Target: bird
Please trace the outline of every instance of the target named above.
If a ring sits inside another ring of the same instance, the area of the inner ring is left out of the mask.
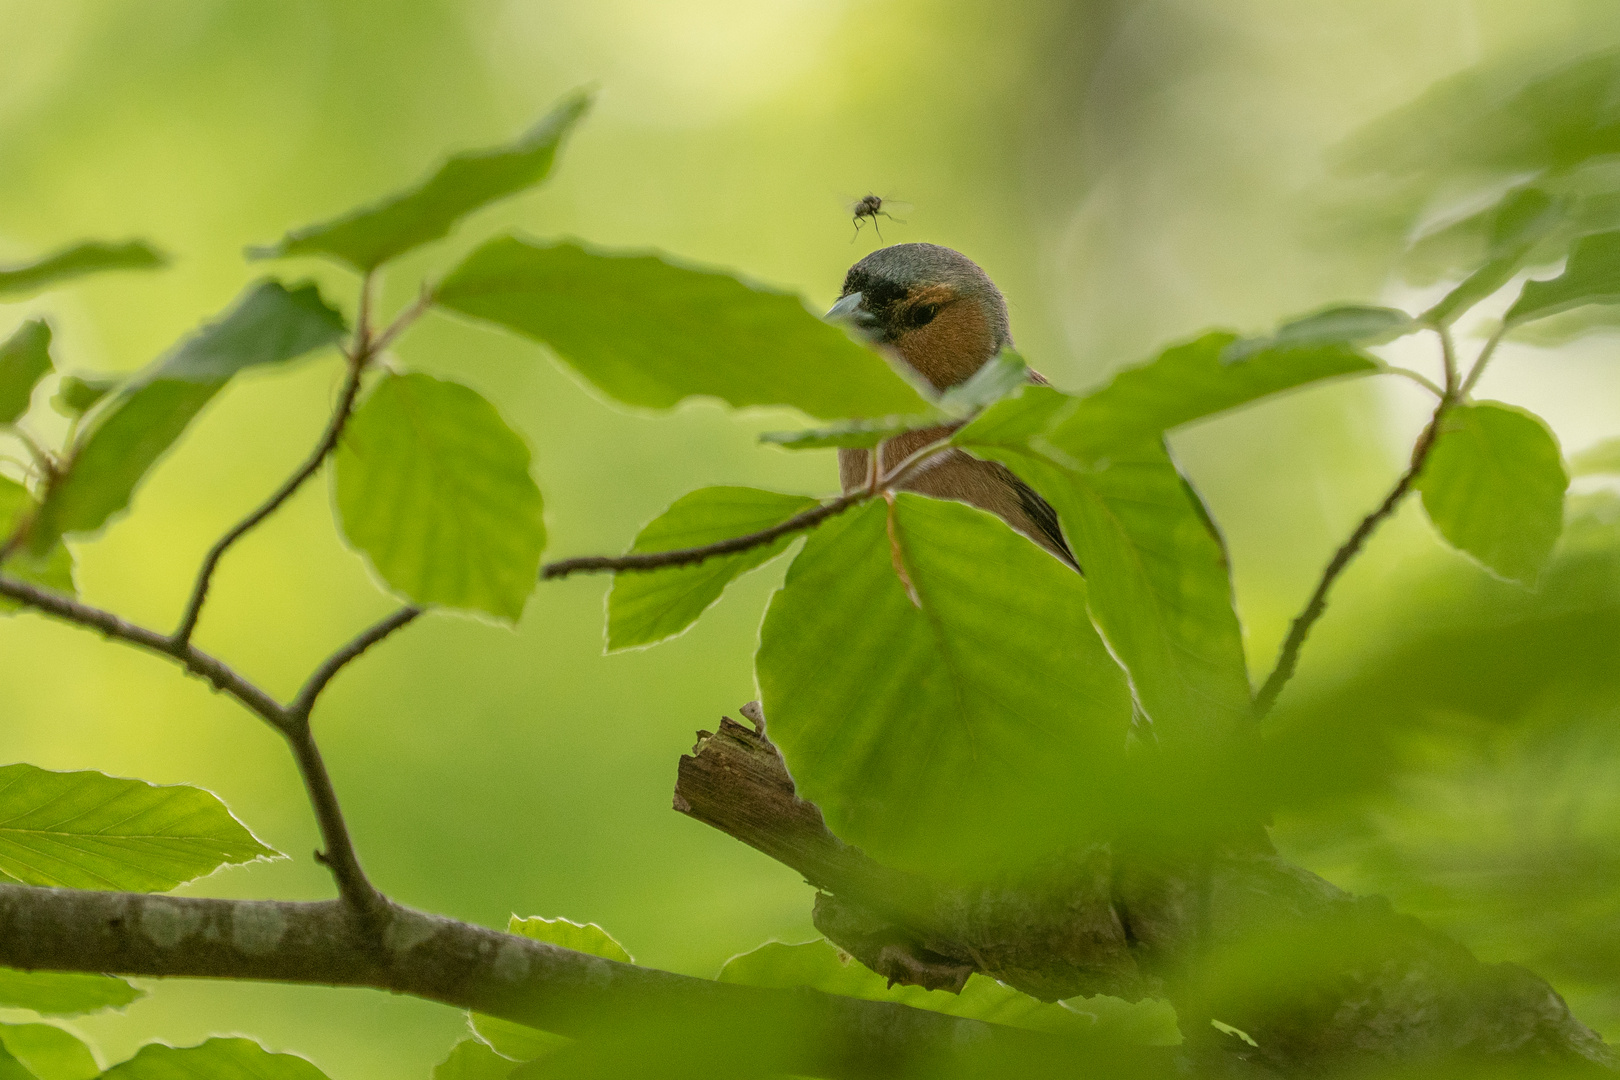
[[[1006,299],[978,264],[951,248],[929,243],[906,243],[881,248],[857,262],[846,275],[840,296],[826,318],[849,323],[872,343],[896,356],[941,392],[968,379],[1012,341]],[[994,514],[1071,567],[1081,569],[1062,532],[1057,513],[1045,499],[1003,465],[977,459],[960,450],[951,450],[914,472],[900,487],[925,495],[964,502]],[[887,440],[881,447],[881,467],[890,470],[914,451],[950,433],[950,425],[907,432]],[[842,491],[848,493],[870,485],[875,480],[872,453],[862,448],[841,448],[838,453]],[[1031,370],[1031,381],[1045,385],[1047,380]]]

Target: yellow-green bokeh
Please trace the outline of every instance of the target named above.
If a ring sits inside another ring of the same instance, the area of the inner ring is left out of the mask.
[[[1020,350],[1061,386],[1082,388],[1165,342],[1217,323],[1249,331],[1333,300],[1413,299],[1385,286],[1388,254],[1329,243],[1321,222],[1332,195],[1324,151],[1438,78],[1507,49],[1620,39],[1602,0],[1190,0],[996,4],[963,0],[279,0],[0,1],[0,260],[22,259],[81,236],[148,236],[176,256],[166,273],[111,275],[0,310],[0,332],[33,313],[52,318],[64,369],[132,370],[268,269],[242,261],[241,249],[408,183],[447,152],[508,138],[571,86],[596,83],[601,98],[542,192],[505,203],[388,271],[384,307],[396,309],[479,238],[504,228],[668,251],[831,301],[846,267],[878,242],[869,227],[852,243],[846,202],[870,191],[910,203],[884,239],[945,242],[980,260],[1008,296]],[[764,939],[808,939],[811,892],[792,872],[670,810],[675,764],[698,730],[754,696],[751,660],[762,606],[782,570],[779,564],[740,583],[690,634],[653,650],[602,656],[602,579],[542,585],[517,632],[442,614],[422,620],[340,678],[316,719],[364,860],[381,887],[406,902],[496,926],[512,912],[601,922],[644,963],[704,975]],[[291,763],[271,733],[169,664],[27,616],[0,621],[0,758],[209,786],[290,860],[226,871],[191,887],[194,893],[299,898],[330,892]],[[837,484],[831,455],[758,448],[753,436],[796,419],[698,404],[656,417],[611,408],[531,345],[434,314],[397,349],[400,362],[475,385],[533,445],[555,555],[621,550],[642,523],[688,489],[720,482],[824,493]],[[1423,407],[1420,391],[1326,386],[1179,434],[1174,447],[1228,535],[1253,668],[1260,673],[1327,555],[1398,471]],[[205,547],[294,466],[317,436],[340,373],[330,358],[238,380],[139,492],[132,514],[77,549],[82,593],[134,620],[170,626]],[[171,983],[123,1014],[82,1022],[112,1061],[151,1037],[184,1044],[212,1032],[246,1032],[311,1056],[338,1080],[423,1076],[463,1028],[452,1010],[368,992]],[[334,645],[389,606],[336,535],[324,484],[312,486],[228,557],[197,640],[283,695]],[[1618,428],[1611,337],[1557,355],[1509,347],[1481,391],[1540,410],[1574,449]],[[1453,561],[1409,506],[1350,574],[1311,645],[1301,680],[1329,682],[1377,641],[1397,566]],[[354,279],[320,263],[275,266],[353,302]]]

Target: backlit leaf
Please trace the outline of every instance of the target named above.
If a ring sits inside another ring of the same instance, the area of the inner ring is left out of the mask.
[[[1493,401],[1454,407],[1443,419],[1439,435],[1416,484],[1431,521],[1451,545],[1467,553],[1499,576],[1528,585],[1535,583],[1562,531],[1564,493],[1569,483],[1556,437],[1536,415]]]
[[[1390,308],[1359,305],[1336,305],[1283,324],[1270,336],[1237,341],[1227,348],[1224,358],[1229,362],[1244,359],[1272,348],[1341,344],[1362,346],[1384,343],[1416,331],[1421,325],[1405,312]]]
[[[1608,439],[1570,457],[1571,474],[1576,476],[1595,475],[1620,475],[1620,439]]]
[[[0,1043],[0,1080],[38,1080],[23,1064],[6,1049],[4,1045]]]
[[[70,246],[30,263],[0,269],[0,298],[35,292],[73,278],[101,271],[162,268],[169,259],[144,241],[133,240],[119,243],[92,241]]]
[[[59,413],[71,419],[81,416],[109,393],[117,388],[122,380],[115,378],[106,378],[68,375],[61,378],[56,395],[51,400],[52,407]]]
[[[1098,1028],[1097,1020],[1061,1005],[1046,1003],[1005,986],[979,973],[970,976],[960,995],[905,985],[888,986],[886,979],[840,953],[831,943],[823,939],[801,944],[769,943],[729,959],[718,974],[719,982],[782,989],[805,987],[836,995],[876,1001],[887,1001],[922,1009],[1009,1026],[1058,1033],[1094,1033]]]
[[[1505,285],[1516,274],[1535,247],[1561,223],[1566,213],[1566,205],[1536,188],[1526,188],[1510,193],[1493,213],[1488,235],[1486,262],[1466,278],[1427,313],[1425,319],[1446,324]]]
[[[121,1008],[144,996],[144,992],[123,979],[107,975],[49,972],[27,972],[0,967],[0,1007],[29,1009],[45,1015],[68,1016]]]
[[[679,264],[655,255],[605,251],[567,243],[547,244],[505,236],[491,241],[470,255],[440,286],[435,299],[444,307],[500,326],[541,342],[603,392],[626,405],[666,409],[693,395],[716,397],[734,406],[788,405],[821,419],[921,414],[930,408],[922,396],[876,353],[853,340],[844,329],[820,320],[795,295],[746,284],[728,274]]]
[[[523,918],[513,915],[509,922],[508,932],[594,956],[625,963],[634,962],[627,951],[596,923],[580,924],[563,918],[549,919],[542,917]],[[563,1036],[479,1013],[470,1013],[472,1029],[502,1055],[520,1061],[530,1061],[550,1053],[573,1041]]]
[[[486,1043],[476,1038],[467,1038],[454,1046],[445,1060],[434,1067],[431,1080],[505,1080],[517,1066],[518,1062],[498,1053]]]
[[[445,237],[465,215],[542,183],[548,175],[562,142],[590,104],[590,95],[579,91],[568,96],[534,127],[512,143],[456,155],[417,186],[327,222],[292,231],[276,244],[249,250],[252,257],[319,255],[330,256],[364,273],[416,247]]]
[[[908,431],[923,429],[947,421],[943,416],[916,415],[842,421],[817,428],[763,433],[759,441],[792,450],[821,449],[837,447],[870,448],[885,440]]]
[[[42,320],[32,320],[25,323],[0,346],[0,424],[13,424],[27,411],[35,385],[53,367],[49,351],[51,332],[49,325]]]
[[[65,534],[94,532],[127,506],[142,478],[184,432],[194,418],[235,373],[250,367],[286,362],[336,342],[344,333],[343,317],[323,301],[314,285],[307,283],[290,288],[269,279],[249,287],[223,317],[192,334],[138,375],[99,410],[79,437],[66,474],[50,486],[30,542],[37,554],[48,550]]]
[[[1079,564],[1086,568],[1090,614],[1113,652],[1131,675],[1135,696],[1162,743],[1173,746],[1226,735],[1250,716],[1250,686],[1225,552],[1193,494],[1157,441],[1112,454],[1107,462],[1069,469],[1034,446],[969,449],[1008,466],[1054,505]]]
[[[91,1050],[71,1032],[51,1024],[31,1023],[27,1024],[0,1024],[0,1044],[38,1080],[91,1080],[102,1072]]]
[[[530,454],[521,437],[506,425],[493,405],[469,387],[420,374],[390,375],[378,383],[351,419],[335,459],[335,500],[346,537],[365,554],[383,581],[418,604],[477,610],[514,623],[521,615],[526,598],[535,589],[545,534],[541,493],[529,473]]]
[[[24,763],[0,767],[0,878],[31,885],[114,890],[163,891],[226,866],[278,855],[254,837],[211,792],[187,786],[154,786],[141,781],[109,777],[97,772],[54,773]]]
[[[59,544],[43,556],[37,556],[25,545],[11,555],[0,569],[0,573],[9,578],[44,587],[70,596],[76,593],[73,556],[64,545]],[[36,502],[24,486],[0,475],[0,540],[11,537],[36,511]],[[0,597],[0,614],[17,610],[22,605],[8,597]]]
[[[1379,364],[1355,347],[1341,343],[1295,345],[1280,341],[1244,354],[1233,334],[1214,332],[1164,352],[1150,363],[1119,372],[1110,383],[1063,406],[1049,394],[1026,391],[989,408],[956,436],[960,445],[1021,442],[1032,433],[1026,420],[1037,410],[1051,418],[1046,437],[1055,448],[1081,463],[1134,447],[1176,426],[1246,404],[1269,395],[1325,379],[1377,372]],[[1015,426],[1007,427],[1010,418],[1021,418]]]
[[[834,519],[812,533],[771,602],[761,634],[757,671],[766,717],[803,796],[821,806],[833,831],[888,864],[914,868],[990,871],[999,864],[1021,864],[1083,834],[1123,748],[1132,710],[1125,678],[1086,617],[1086,584],[1078,574],[989,514],[969,506],[901,493],[892,505],[874,501]]]
[[[1586,237],[1577,242],[1561,275],[1549,280],[1527,282],[1520,296],[1504,316],[1504,323],[1510,327],[1584,305],[1620,303],[1620,230]]]
[[[607,601],[608,648],[619,649],[653,643],[681,633],[714,604],[731,581],[776,556],[797,538],[785,535],[774,542],[733,554],[713,557],[694,565],[616,574]],[[705,488],[682,497],[640,531],[631,550],[640,553],[702,546],[768,528],[818,504],[815,499],[741,487]]]
[[[306,1058],[291,1054],[270,1052],[252,1040],[244,1038],[211,1038],[197,1046],[179,1048],[155,1043],[144,1045],[133,1058],[111,1067],[102,1074],[107,1080],[291,1080],[326,1080],[325,1074]]]

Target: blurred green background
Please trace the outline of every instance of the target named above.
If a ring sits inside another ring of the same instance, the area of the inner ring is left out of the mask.
[[[1420,304],[1430,291],[1389,284],[1393,245],[1374,229],[1345,240],[1345,181],[1328,172],[1328,150],[1441,77],[1506,54],[1565,55],[1620,40],[1610,0],[1190,0],[996,4],[931,0],[375,0],[0,0],[0,261],[20,261],[82,236],[148,236],[177,257],[167,273],[110,275],[0,311],[0,333],[35,313],[53,319],[61,368],[129,371],[150,359],[262,272],[240,250],[409,183],[448,152],[507,139],[568,88],[594,82],[601,98],[542,192],[501,205],[388,273],[385,308],[397,308],[480,238],[501,227],[670,251],[831,302],[847,266],[879,243],[869,227],[852,243],[847,203],[870,191],[912,204],[883,238],[947,243],[981,262],[1007,294],[1021,351],[1060,386],[1079,389],[1206,325],[1251,331],[1333,300]],[[424,619],[343,675],[316,718],[362,856],[380,887],[404,902],[496,926],[512,912],[601,922],[643,963],[704,975],[766,938],[809,939],[811,891],[789,871],[670,810],[675,764],[695,732],[754,696],[751,651],[780,563],[742,582],[690,634],[651,651],[602,656],[602,578],[542,585],[516,633],[452,615]],[[1541,964],[1588,1021],[1620,1034],[1614,975],[1620,944],[1613,834],[1615,636],[1614,508],[1598,514],[1566,593],[1518,597],[1439,545],[1410,505],[1347,576],[1308,648],[1283,729],[1338,733],[1337,749],[1376,746],[1366,783],[1301,804],[1278,822],[1286,850],[1345,886],[1387,891],[1492,958]],[[0,759],[208,786],[290,860],[227,870],[191,887],[204,894],[304,898],[331,891],[291,763],[271,732],[164,663],[32,616],[0,620]],[[699,404],[651,417],[610,408],[531,345],[434,314],[397,349],[402,363],[468,382],[495,401],[533,444],[555,555],[622,550],[642,523],[692,487],[738,482],[816,494],[837,486],[832,455],[758,448],[753,437],[796,418]],[[1174,448],[1224,527],[1257,676],[1332,549],[1396,476],[1426,404],[1414,386],[1326,386],[1179,433]],[[317,437],[340,374],[333,357],[238,380],[138,494],[133,513],[76,550],[83,594],[135,620],[170,627],[205,547],[291,469]],[[455,1011],[369,992],[174,982],[126,1011],[79,1023],[113,1061],[150,1038],[185,1044],[211,1032],[244,1032],[309,1056],[339,1080],[425,1075],[463,1029]],[[226,560],[198,639],[283,695],[330,649],[390,606],[333,531],[324,485],[313,485]],[[1541,412],[1571,450],[1620,431],[1613,337],[1596,336],[1555,353],[1508,345],[1479,391]],[[1510,639],[1481,651],[1495,626],[1550,626],[1534,674],[1469,656],[1526,656]],[[352,303],[354,279],[315,262],[278,267]],[[1545,867],[1563,841],[1590,860]],[[1384,775],[1418,761],[1422,782]],[[1523,694],[1482,693],[1493,677]],[[1433,367],[1421,344],[1401,360]]]

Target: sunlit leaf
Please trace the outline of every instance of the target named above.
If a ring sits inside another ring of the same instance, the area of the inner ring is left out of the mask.
[[[167,266],[168,258],[144,241],[134,240],[120,243],[92,241],[70,246],[30,263],[0,269],[0,298],[37,291],[73,278],[101,271],[151,269]]]
[[[563,140],[591,103],[589,94],[577,92],[568,96],[534,127],[511,144],[455,155],[417,186],[327,222],[292,231],[277,244],[250,249],[251,257],[322,255],[333,257],[365,273],[412,249],[446,236],[462,218],[484,207],[542,183],[549,174]]]
[[[222,865],[242,863],[278,855],[254,837],[211,792],[187,786],[157,786],[93,772],[56,773],[23,764],[0,767],[0,878],[31,885],[117,890],[161,891],[212,872]]]
[[[505,423],[493,405],[469,387],[420,374],[390,375],[377,384],[351,420],[336,456],[334,479],[338,512],[348,541],[364,553],[383,580],[416,603],[482,611],[515,623],[535,586],[546,537],[541,494],[529,472],[530,453],[522,438]]]
[[[789,536],[736,554],[716,556],[694,565],[616,574],[607,601],[608,648],[620,649],[653,643],[683,632],[717,601],[728,583],[783,551],[796,537]],[[818,504],[815,499],[741,487],[711,487],[685,495],[642,529],[630,550],[641,553],[702,546],[768,528]]]
[[[1045,435],[1052,445],[1077,461],[1089,461],[1140,445],[1179,425],[1246,404],[1269,395],[1325,379],[1377,372],[1379,364],[1356,348],[1342,343],[1307,345],[1275,343],[1243,355],[1234,355],[1237,337],[1217,331],[1168,350],[1149,363],[1119,372],[1111,382],[1064,409],[1048,395],[1027,391],[991,407],[957,435],[961,445],[1023,441],[1030,433],[1027,417],[1045,411],[1052,421]]]
[[[889,1002],[1008,1026],[1059,1033],[1092,1033],[1098,1030],[1097,1020],[1061,1005],[1042,1002],[979,974],[971,975],[960,994],[905,985],[888,986],[886,979],[843,955],[835,946],[823,939],[800,944],[769,943],[729,959],[717,975],[720,982],[781,989],[804,987],[846,997]]]
[[[74,557],[64,545],[59,544],[43,556],[35,555],[26,545],[15,551],[0,569],[0,573],[9,578],[44,587],[56,592],[71,595],[76,594]],[[0,475],[0,543],[10,537],[29,520],[36,511],[36,502],[24,486]],[[17,610],[22,605],[8,597],[0,597],[0,614]]]
[[[513,915],[509,922],[508,932],[594,956],[625,963],[633,962],[629,953],[602,928],[594,923],[580,924],[563,918],[549,919],[542,917],[523,918]],[[480,1013],[470,1013],[472,1029],[502,1055],[520,1061],[530,1061],[548,1054],[573,1041],[562,1036]]]
[[[1445,415],[1437,441],[1416,484],[1429,517],[1446,540],[1504,578],[1534,585],[1562,530],[1564,492],[1569,482],[1555,436],[1536,415],[1494,401],[1455,407]]]
[[[49,349],[52,334],[49,326],[44,320],[32,320],[25,323],[0,346],[0,424],[13,424],[27,411],[35,385],[53,367]]]
[[[1427,321],[1447,323],[1505,285],[1518,271],[1537,244],[1561,224],[1567,212],[1566,203],[1552,198],[1542,190],[1532,187],[1511,192],[1493,212],[1487,239],[1487,260],[1424,315]]]
[[[0,1042],[0,1080],[38,1080],[4,1045]]]
[[[1005,397],[1029,381],[1029,369],[1022,357],[1010,348],[1004,348],[965,381],[946,390],[939,399],[939,409],[956,417],[965,417]]]
[[[913,415],[843,421],[816,428],[790,431],[767,432],[760,435],[760,441],[792,450],[822,449],[838,447],[870,448],[885,440],[908,431],[919,430],[945,422],[947,418],[933,415]]]
[[[1250,692],[1240,626],[1235,612],[1226,555],[1195,497],[1157,441],[1113,454],[1106,463],[1068,469],[1033,446],[968,448],[1007,465],[1054,505],[1078,562],[1086,568],[1090,613],[1114,654],[1130,673],[1137,701],[1154,725],[1159,740],[1167,745],[1225,736],[1250,715]]]
[[[1083,834],[1114,763],[1122,755],[1131,709],[1125,678],[1087,619],[1085,580],[996,518],[970,506],[901,493],[892,505],[872,502],[827,522],[811,535],[771,602],[761,634],[756,670],[770,728],[804,797],[819,804],[834,832],[888,864],[939,871],[1020,863]]]
[[[244,1038],[211,1038],[200,1044],[190,1047],[175,1047],[154,1043],[143,1046],[133,1058],[111,1067],[102,1074],[108,1080],[283,1080],[326,1080],[325,1074],[306,1058],[291,1054],[270,1052],[252,1040]]]
[[[72,1033],[56,1025],[42,1023],[0,1024],[0,1044],[38,1080],[91,1080],[102,1072],[90,1048]]]
[[[1283,324],[1270,336],[1235,341],[1227,349],[1224,357],[1228,362],[1245,359],[1261,352],[1280,347],[1300,347],[1338,344],[1359,346],[1381,344],[1416,331],[1421,325],[1405,312],[1390,308],[1359,305],[1336,305]]]
[[[315,286],[307,283],[290,288],[268,279],[248,288],[224,316],[193,333],[140,374],[94,415],[93,421],[80,436],[65,475],[50,486],[30,541],[37,554],[49,550],[63,534],[94,532],[127,506],[140,482],[232,375],[249,367],[286,362],[336,342],[344,333],[343,317],[322,300]]]
[[[121,1008],[144,996],[144,992],[123,979],[105,975],[49,972],[27,972],[0,967],[0,1007],[29,1009],[45,1015],[68,1016]]]
[[[492,240],[473,253],[440,286],[435,298],[442,306],[539,340],[606,394],[629,405],[666,409],[691,396],[714,396],[734,406],[789,405],[818,418],[878,417],[928,412],[925,399],[876,353],[853,340],[844,329],[820,320],[794,295],[747,284],[725,273],[678,264],[656,255],[605,251],[565,243],[548,244],[508,237]]]
[[[1584,305],[1620,303],[1620,230],[1586,237],[1575,244],[1562,275],[1549,280],[1527,282],[1519,298],[1504,316],[1504,323],[1510,327]]]
[[[516,1060],[500,1055],[486,1043],[476,1038],[467,1038],[456,1044],[444,1061],[435,1066],[432,1072],[432,1080],[505,1080],[518,1065]]]
[[[122,379],[66,375],[60,380],[57,392],[51,400],[52,407],[60,414],[71,419],[81,416],[121,384]]]
[[[1570,472],[1575,476],[1596,475],[1620,475],[1620,439],[1608,439],[1570,457]]]

